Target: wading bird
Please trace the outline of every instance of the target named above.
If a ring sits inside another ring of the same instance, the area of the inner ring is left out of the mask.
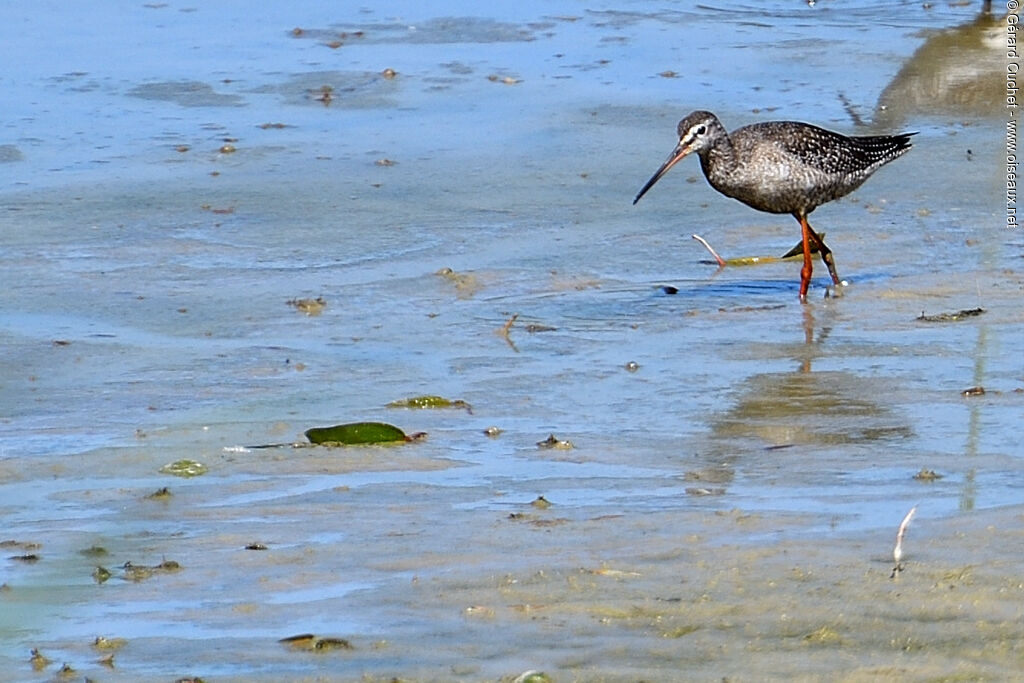
[[[808,216],[816,207],[853,192],[879,168],[910,150],[910,134],[850,137],[808,124],[789,121],[764,122],[745,126],[728,133],[715,115],[706,111],[694,111],[678,123],[678,142],[671,154],[642,188],[633,201],[634,206],[648,190],[677,163],[692,152],[698,154],[704,175],[714,189],[759,211],[778,214],[790,214],[800,222],[804,257],[799,294],[801,301],[805,301],[812,272],[812,244],[819,250],[834,283],[840,285],[831,251],[808,223]]]

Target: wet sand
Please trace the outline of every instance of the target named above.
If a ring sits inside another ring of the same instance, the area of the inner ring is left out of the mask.
[[[40,560],[4,592],[5,612],[25,625],[50,616],[59,632],[24,636],[44,654],[101,680],[157,680],[200,671],[205,680],[505,680],[522,671],[539,668],[557,680],[815,680],[824,677],[845,680],[965,680],[1013,678],[1021,662],[1021,508],[1014,507],[938,520],[920,519],[907,532],[904,570],[892,578],[892,529],[845,533],[805,532],[814,515],[755,514],[738,509],[653,509],[644,497],[602,505],[560,504],[539,510],[514,483],[505,491],[411,482],[353,487],[343,484],[349,467],[363,473],[376,468],[337,457],[303,460],[324,489],[263,500],[283,489],[281,480],[171,487],[170,498],[153,500],[104,489],[54,497],[64,505],[86,496],[94,508],[120,507],[119,519],[78,520],[75,532],[49,531],[41,536]],[[306,632],[346,640],[352,649],[313,651],[285,647],[274,640]],[[174,559],[183,569],[134,580],[114,565],[127,558],[140,566]],[[107,652],[91,646],[96,636],[127,639],[110,670],[95,663]],[[111,566],[114,576],[100,587],[87,578],[97,562]],[[437,464],[405,456],[401,472],[436,471]],[[108,549],[105,557],[82,556],[85,538]],[[483,507],[473,503],[487,494],[504,502]],[[262,541],[267,550],[243,550],[243,546]],[[39,610],[59,598],[50,615]],[[10,665],[28,676],[26,663]]]
[[[970,69],[928,57],[947,43],[983,45],[999,27],[970,7],[880,9],[878,3],[794,8],[782,3],[680,9],[522,6],[481,17],[458,5],[425,16],[413,5],[337,16],[269,9],[259,22],[230,2],[217,9],[143,5],[127,13],[133,59],[117,64],[85,47],[38,57],[11,83],[13,128],[0,143],[4,171],[0,306],[0,520],[0,669],[13,680],[88,679],[106,681],[503,680],[538,669],[555,681],[728,680],[1011,680],[1021,667],[1021,450],[1015,437],[1024,406],[1021,236],[1001,229],[1001,115],[963,104],[969,78],[921,103],[921,83],[945,83],[927,64],[961,75],[989,62],[972,52]],[[680,165],[634,208],[631,198],[672,147],[675,120],[696,107],[714,109],[729,128],[768,118],[801,118],[854,134],[891,126],[919,131],[912,150],[848,198],[814,212],[849,285],[841,298],[825,298],[827,275],[817,266],[808,305],[796,302],[799,263],[716,269],[690,234],[701,233],[726,257],[782,255],[800,236],[794,220],[757,213],[708,189],[695,162]],[[428,434],[420,443],[356,448],[246,448],[299,441],[307,428],[369,419]],[[11,49],[28,49],[59,15],[43,10],[2,23],[25,28]],[[428,393],[467,401],[473,410],[387,408],[387,403]],[[899,520],[916,504],[902,572],[892,578],[892,549]],[[183,458],[204,463],[206,474],[183,480],[160,469]],[[320,296],[327,305],[312,317],[287,302]],[[571,450],[538,448],[550,434],[573,443]],[[941,320],[941,315],[983,307],[981,315]],[[314,634],[291,647],[279,639]]]

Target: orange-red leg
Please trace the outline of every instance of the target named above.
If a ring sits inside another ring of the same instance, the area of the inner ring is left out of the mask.
[[[811,227],[808,222],[808,229],[810,238],[821,255],[823,261],[827,267],[834,284],[837,286],[841,286],[841,281],[836,271],[832,252],[825,244],[823,240]]]
[[[800,302],[806,302],[806,296],[813,270],[813,266],[810,245],[811,238],[810,237],[811,230],[805,214],[801,213],[795,216],[800,221],[802,233],[802,243],[804,260],[801,272],[801,283],[799,293]]]

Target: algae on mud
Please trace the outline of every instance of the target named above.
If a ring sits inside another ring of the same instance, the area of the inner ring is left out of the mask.
[[[386,423],[372,422],[362,422],[307,429],[304,434],[312,445],[361,445],[385,443],[405,442],[422,438],[419,434],[407,435],[397,427]]]
[[[163,473],[185,478],[189,478],[203,475],[208,471],[208,467],[202,463],[189,459],[181,459],[165,465],[158,470]],[[166,486],[163,490],[166,491]]]
[[[390,408],[409,408],[418,409],[441,408],[454,408],[463,409],[472,414],[472,407],[466,401],[459,399],[449,399],[436,395],[423,395],[392,401],[386,405]]]

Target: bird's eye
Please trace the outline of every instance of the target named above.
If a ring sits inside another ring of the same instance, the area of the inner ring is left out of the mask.
[[[697,135],[702,135],[706,133],[706,128],[704,125],[700,125],[696,130]]]

